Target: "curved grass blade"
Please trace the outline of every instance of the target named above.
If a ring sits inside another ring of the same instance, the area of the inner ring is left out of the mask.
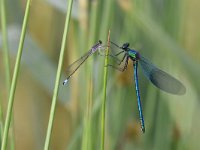
[[[169,93],[178,95],[182,95],[186,93],[186,89],[184,85],[179,81],[170,75],[163,71],[159,69],[149,61],[145,58],[141,56],[139,61],[143,71],[145,75],[155,86],[164,91]]]
[[[68,81],[71,77],[79,68],[87,59],[88,57],[95,53],[98,49],[102,47],[102,43],[99,39],[99,42],[93,46],[90,50],[77,60],[70,65],[67,69],[67,78],[64,80],[63,85],[66,85]]]

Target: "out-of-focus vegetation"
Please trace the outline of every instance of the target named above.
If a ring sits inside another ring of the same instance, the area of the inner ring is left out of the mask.
[[[150,149],[154,150],[167,149],[177,150],[181,149],[199,150],[200,146],[199,140],[200,130],[199,108],[200,72],[199,30],[200,22],[199,16],[200,2],[196,0],[153,0],[149,1],[141,0],[94,0],[90,1],[82,0],[74,0],[65,55],[62,78],[65,79],[65,73],[67,66],[81,56],[100,39],[105,43],[109,28],[111,32],[111,40],[121,45],[125,42],[130,42],[130,47],[137,49],[143,55],[153,62],[156,66],[178,78],[187,88],[186,94],[182,96],[174,96],[161,91],[154,87],[143,75],[139,67],[139,80],[146,127],[146,134],[141,133],[140,128],[133,76],[132,62],[129,63],[128,70],[122,73],[109,68],[108,73],[106,117],[105,149],[110,150]],[[32,0],[28,29],[26,37],[15,97],[12,128],[15,138],[15,149],[43,149],[46,133],[59,55],[65,19],[67,0]],[[84,149],[91,150],[100,149],[101,115],[100,111],[103,91],[103,83],[104,57],[94,54],[79,70],[71,79],[67,86],[62,86],[62,80],[60,84],[54,124],[50,147],[52,149],[61,150],[65,149],[74,150]],[[12,76],[20,35],[26,1],[14,0],[16,1],[6,0],[6,13],[8,37],[8,45],[11,77]],[[8,92],[6,76],[7,70],[4,59],[4,52],[2,46],[2,29],[1,27],[0,44],[0,109],[2,113],[0,123],[3,125],[7,106]]]

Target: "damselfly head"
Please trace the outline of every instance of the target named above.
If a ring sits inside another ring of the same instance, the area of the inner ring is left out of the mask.
[[[103,41],[99,40],[99,44],[102,44],[102,42]]]
[[[129,47],[129,43],[124,43],[121,48],[125,50]]]

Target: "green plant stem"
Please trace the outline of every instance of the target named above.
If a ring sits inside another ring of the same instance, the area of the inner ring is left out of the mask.
[[[104,150],[105,136],[105,121],[106,105],[106,97],[107,81],[107,71],[108,73],[107,69],[108,70],[106,66],[108,65],[108,47],[106,50],[105,64],[104,62],[105,66],[104,67],[104,77],[103,92],[102,111],[102,115],[101,124],[102,122],[101,130],[102,128],[101,133],[101,150]],[[110,31],[109,29],[108,38],[108,46],[109,48],[110,40]]]
[[[83,128],[82,141],[82,145],[81,149],[84,150],[88,150],[92,149],[92,144],[94,139],[92,137],[92,130],[93,124],[92,119],[92,115],[93,97],[93,92],[94,94],[93,85],[94,87],[93,78],[93,66],[92,68],[92,69],[89,69],[89,88],[89,92],[87,100],[86,115],[85,113],[84,118],[83,122],[84,122]],[[93,44],[95,41],[96,28],[97,12],[98,11],[97,6],[98,1],[92,1],[91,4],[91,10],[90,17],[89,22],[90,20],[89,27],[90,25],[89,32],[89,38],[88,42],[89,46],[93,45]],[[87,65],[92,67],[94,63],[94,59],[92,56],[92,60],[88,60]]]
[[[84,116],[84,126],[83,130],[82,143],[82,148],[80,149],[85,150],[90,150],[91,148],[91,132],[92,122],[91,118],[92,104],[93,88],[92,77],[92,73],[90,72],[89,90],[89,94],[87,99],[87,103],[86,112]]]
[[[61,49],[60,53],[58,66],[56,78],[55,83],[54,91],[53,95],[51,108],[50,113],[49,121],[48,125],[46,138],[45,141],[44,149],[47,150],[49,149],[49,146],[50,140],[53,124],[54,117],[56,104],[56,100],[58,95],[59,87],[60,80],[62,67],[63,63],[64,55],[64,51],[65,49],[67,36],[69,25],[71,13],[72,8],[73,0],[69,0],[67,11],[66,19],[65,24],[63,36],[62,41]]]
[[[105,4],[104,2],[104,11],[102,13],[103,19],[100,29],[100,33],[99,33],[101,38],[104,39],[106,39],[106,35],[105,32],[107,32],[109,28],[109,23],[110,23],[112,19],[111,17],[113,10],[112,12],[114,1],[112,0],[107,0]]]
[[[9,57],[8,44],[7,29],[6,24],[7,26],[6,19],[6,15],[5,4],[5,0],[0,0],[0,5],[1,9],[0,7],[1,13],[1,19],[2,35],[2,41],[3,53],[5,69],[5,75],[7,96],[8,96],[10,89],[11,76],[10,75],[10,66]],[[10,140],[10,146],[11,150],[14,149],[15,145],[14,147],[14,135],[13,124],[11,121],[11,125]],[[3,128],[3,112],[1,112],[2,116],[1,120],[2,122],[2,130]],[[1,132],[0,130],[1,134],[1,139],[2,137],[3,129]]]
[[[91,45],[95,42],[96,38],[96,36],[95,38],[98,28],[97,30],[98,16],[98,7],[99,1],[92,1],[91,3],[91,7],[90,20],[89,18],[90,22],[89,35],[89,45]]]
[[[2,107],[0,107],[0,141],[2,141],[3,131],[3,112]],[[2,105],[2,96],[0,92],[0,106],[3,106]]]
[[[91,113],[91,119],[93,120],[96,118],[94,117],[98,115],[97,114],[101,108],[102,104],[102,101],[101,101],[104,90],[103,87],[102,89],[95,99],[94,98],[94,102]],[[75,132],[71,138],[69,143],[67,147],[67,150],[71,150],[74,149],[75,146],[77,142],[80,138],[82,134],[82,131],[81,133],[83,124],[82,122],[77,128]],[[110,79],[107,85],[108,85],[107,88],[107,92],[109,93],[114,86],[114,81],[116,81],[116,77],[112,77],[114,78]]]
[[[11,80],[10,73],[10,67],[9,58],[8,43],[7,38],[8,40],[7,35],[6,20],[5,4],[5,0],[0,0],[1,4],[0,2],[1,9],[0,7],[1,13],[1,19],[2,35],[2,43],[4,54],[4,62],[5,66],[6,82],[6,88],[8,93],[9,93],[10,87],[10,78]]]
[[[22,53],[24,42],[26,31],[27,25],[30,9],[31,0],[28,0],[27,3],[25,13],[24,19],[22,27],[21,35],[19,44],[17,56],[15,65],[14,70],[11,86],[11,87],[9,95],[8,105],[6,117],[5,123],[5,127],[4,130],[2,143],[1,150],[5,150],[6,149],[8,133],[11,120],[13,104],[14,102],[14,98],[16,87],[17,81],[19,70],[21,59]]]

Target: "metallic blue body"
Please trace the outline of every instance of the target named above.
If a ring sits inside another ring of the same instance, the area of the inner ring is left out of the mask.
[[[139,84],[138,81],[138,75],[137,71],[138,67],[138,61],[136,60],[133,65],[134,67],[134,76],[135,86],[137,98],[137,101],[139,113],[140,122],[141,126],[141,129],[144,133],[145,131],[145,127],[143,114],[142,110],[142,106],[140,98]]]
[[[127,51],[129,58],[130,56],[131,60],[135,61],[136,60],[139,53],[137,51],[130,49]]]
[[[140,98],[140,94],[138,78],[138,71],[137,73],[138,67],[138,63],[139,63],[141,67],[146,78],[154,85],[158,88],[168,93],[177,95],[181,95],[185,94],[186,90],[185,86],[179,81],[167,73],[161,70],[151,63],[149,60],[142,56],[135,50],[129,48],[129,43],[124,43],[121,47],[116,44],[114,42],[110,42],[118,48],[122,50],[113,56],[116,57],[121,54],[123,54],[123,56],[122,60],[120,60],[118,65],[119,65],[123,62],[125,62],[123,66],[124,67],[118,67],[114,66],[114,68],[118,69],[118,70],[123,72],[124,71],[127,69],[128,61],[130,58],[133,62],[134,72],[135,90],[136,88],[137,102],[139,111],[139,115],[141,127],[141,129],[143,132],[144,134],[145,130],[145,125],[142,110],[142,106]]]
[[[143,114],[142,109],[142,104],[140,98],[140,94],[138,78],[138,71],[137,73],[138,67],[138,62],[139,62],[146,77],[157,87],[169,93],[173,94],[180,95],[184,94],[186,90],[183,84],[176,79],[171,76],[165,72],[159,69],[155,66],[149,61],[145,58],[141,56],[140,55],[137,51],[134,50],[129,48],[125,46],[124,50],[126,51],[127,59],[129,59],[129,58],[133,61],[134,71],[134,79],[136,92],[137,98],[137,102],[139,113],[140,122],[141,126],[141,130],[142,130],[144,134],[145,130],[145,126]]]
[[[140,122],[141,126],[141,129],[144,133],[145,131],[145,127],[143,114],[142,110],[142,106],[140,98],[139,82],[138,81],[138,71],[137,73],[138,67],[139,53],[137,51],[130,49],[128,49],[127,52],[129,58],[133,61],[134,71],[134,77],[135,87],[137,98],[137,102],[139,113]]]

